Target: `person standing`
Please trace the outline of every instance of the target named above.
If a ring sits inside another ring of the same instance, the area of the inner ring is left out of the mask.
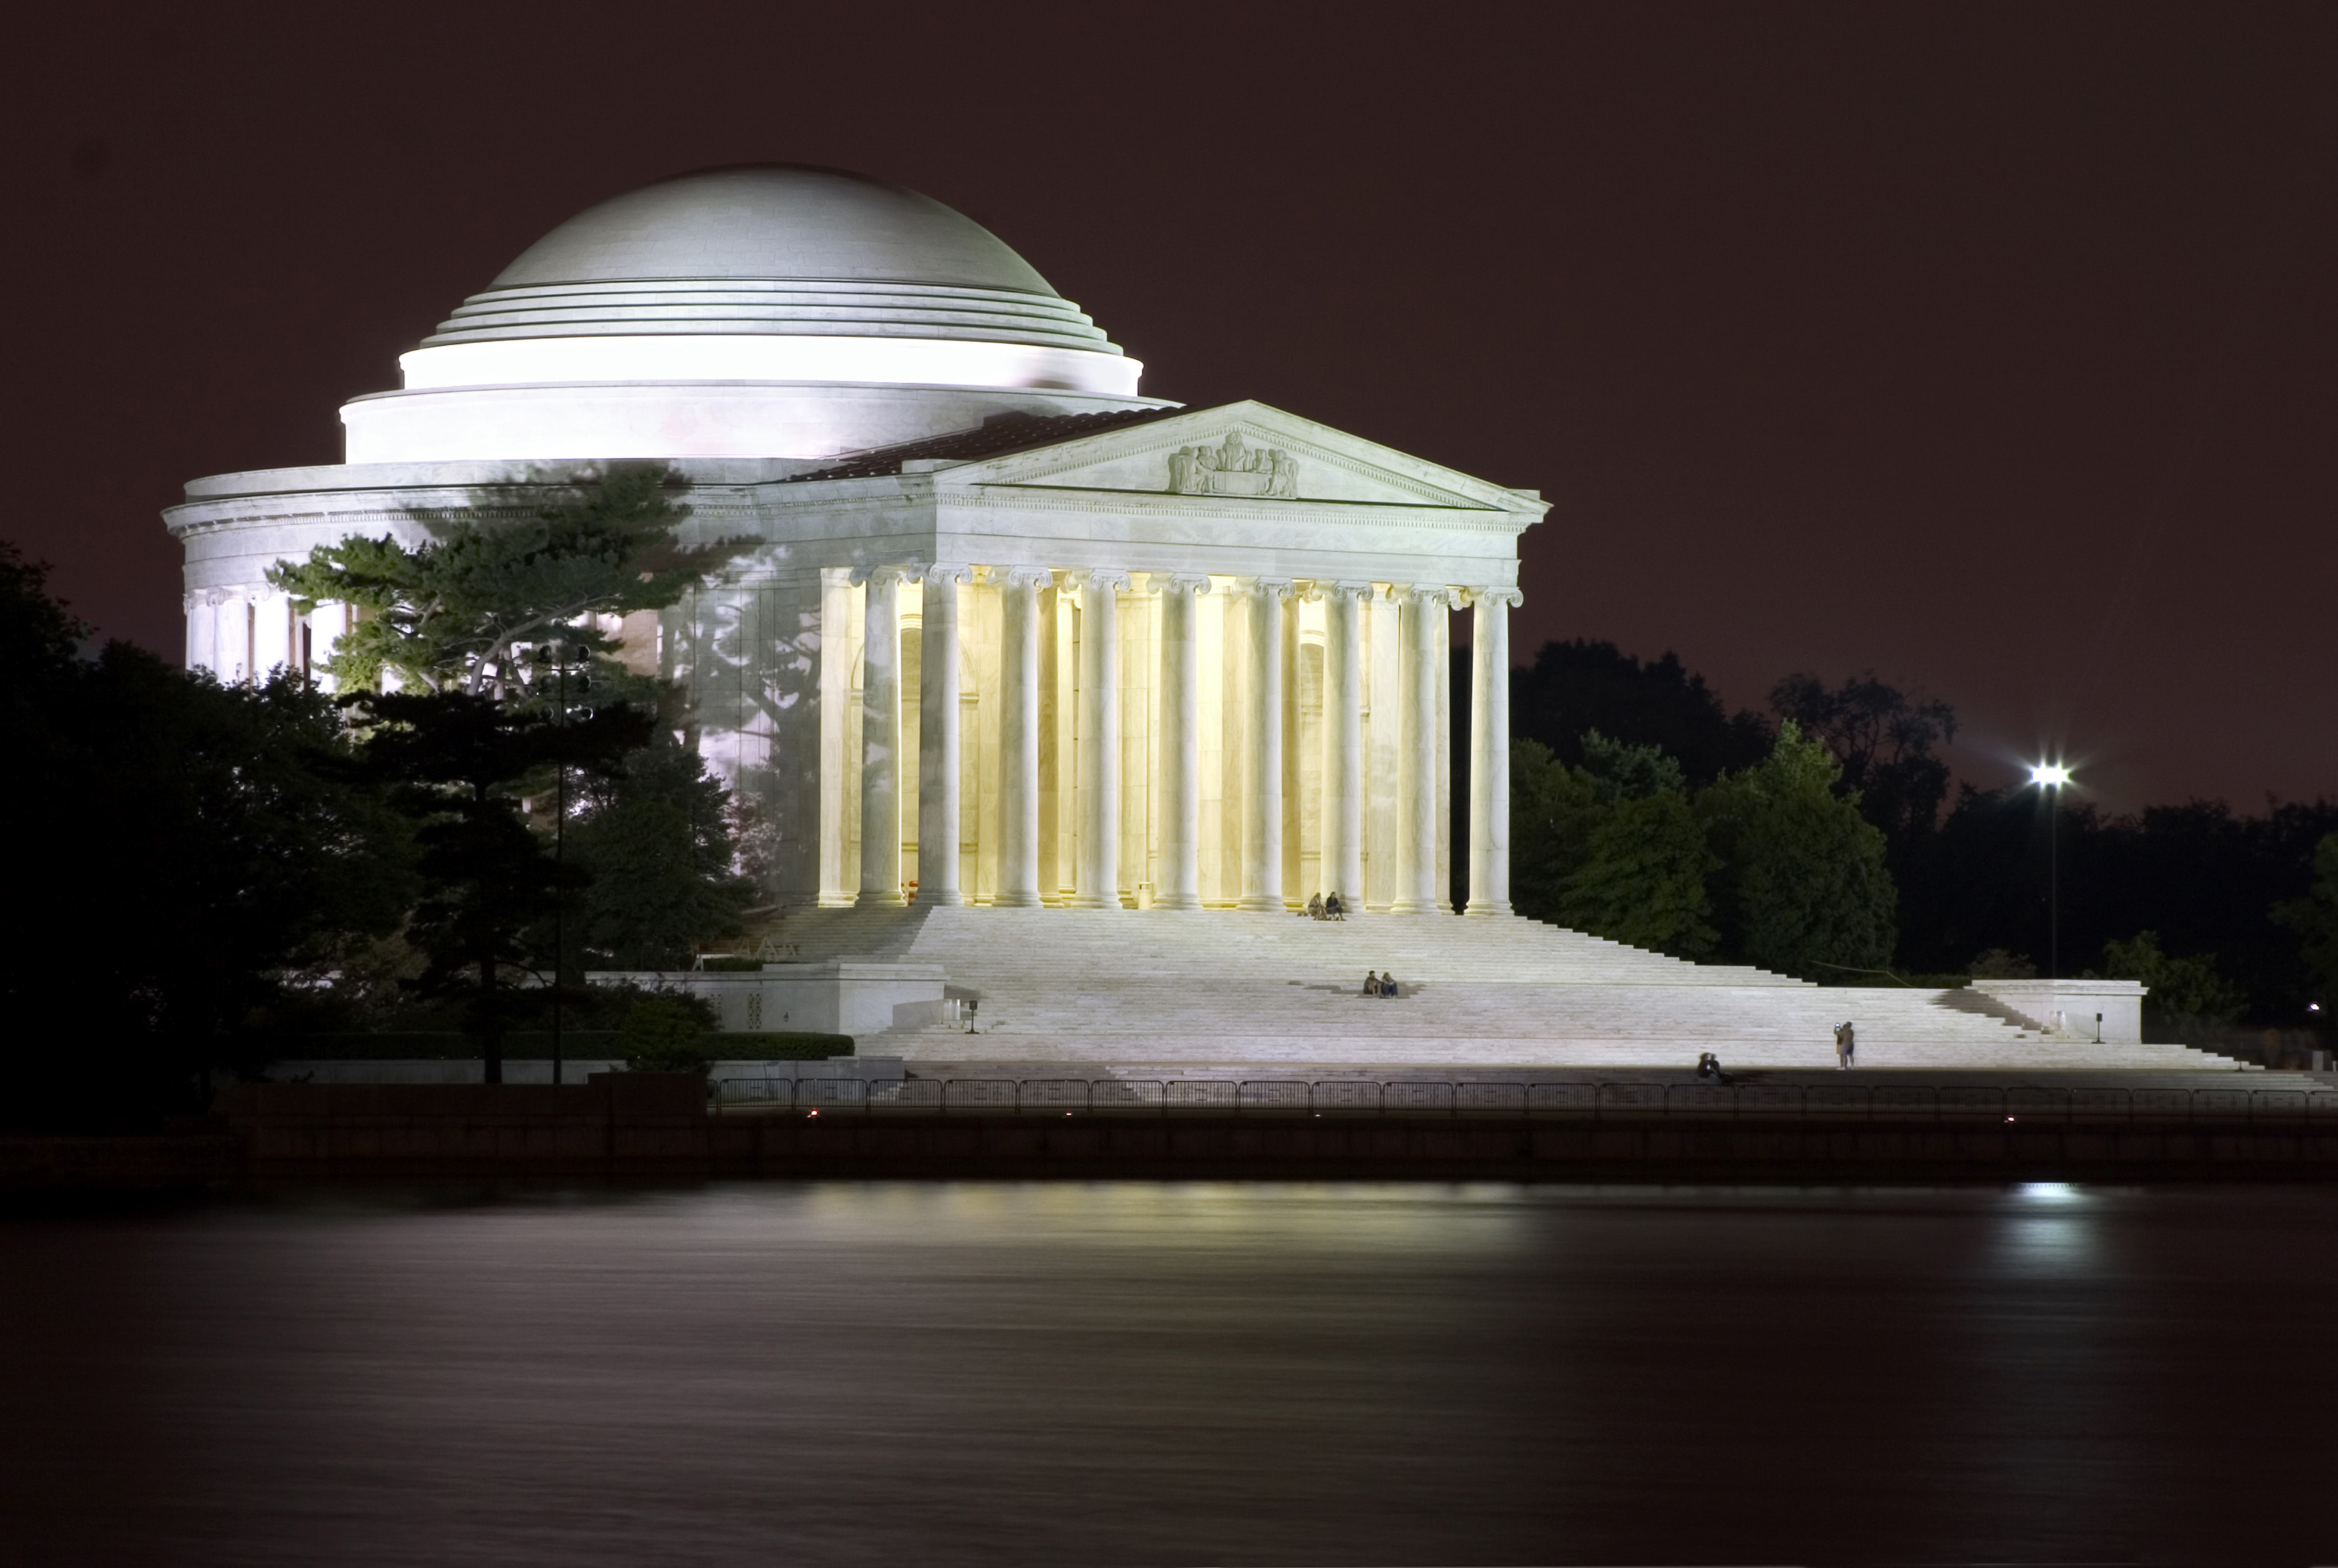
[[[1852,1022],[1846,1021],[1836,1027],[1834,1034],[1839,1069],[1849,1070],[1853,1066],[1855,1052],[1855,1031]]]

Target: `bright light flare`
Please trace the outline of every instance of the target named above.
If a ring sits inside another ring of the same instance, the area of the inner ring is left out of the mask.
[[[2068,767],[2053,764],[2040,764],[2030,767],[2029,782],[2042,787],[2058,788],[2069,784],[2072,780],[2072,772]]]

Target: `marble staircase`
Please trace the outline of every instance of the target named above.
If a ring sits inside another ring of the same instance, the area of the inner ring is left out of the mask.
[[[1149,1064],[1177,1073],[1205,1063],[1681,1068],[1709,1049],[1734,1068],[1832,1067],[1832,1025],[1848,1019],[1858,1024],[1859,1066],[1939,1070],[2232,1069],[2232,1061],[2175,1044],[2107,1044],[2038,1034],[1970,992],[1885,987],[1822,987],[1754,968],[1695,965],[1525,919],[1368,916],[1337,923],[1246,913],[914,908],[801,910],[758,935],[794,958],[852,957],[943,965],[953,986],[978,995],[973,1034],[958,1024],[893,1029],[860,1041],[860,1051],[920,1061]],[[1360,995],[1366,970],[1393,971],[1405,993],[1393,1000]]]

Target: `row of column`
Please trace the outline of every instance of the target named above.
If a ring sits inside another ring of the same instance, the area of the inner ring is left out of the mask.
[[[195,591],[185,595],[186,668],[207,670],[227,684],[260,683],[281,667],[306,673],[325,662],[350,622],[347,605],[319,603],[306,617],[296,612],[290,595],[265,587]]]
[[[920,902],[960,906],[959,586],[973,580],[968,566],[872,568],[854,574],[865,586],[860,906],[901,906],[899,587],[922,577],[918,883]],[[1078,678],[1079,811],[1073,908],[1119,909],[1120,794],[1118,593],[1131,585],[1127,573],[1100,568],[1076,576],[1083,614]],[[1199,910],[1201,783],[1198,597],[1213,590],[1208,576],[1178,574],[1164,582],[1161,636],[1162,858],[1154,907]],[[1002,848],[996,906],[1039,906],[1040,591],[1056,581],[1048,570],[1017,568],[1003,573]],[[1439,645],[1455,590],[1424,583],[1396,591],[1402,601],[1399,867],[1393,914],[1437,912]],[[1282,603],[1295,592],[1292,581],[1256,577],[1243,582],[1250,675],[1243,718],[1247,738],[1241,909],[1283,912]],[[1509,915],[1508,609],[1521,599],[1514,587],[1466,590],[1474,612],[1468,916]],[[1327,603],[1325,880],[1351,910],[1362,910],[1364,603],[1377,590],[1367,583],[1316,584]]]

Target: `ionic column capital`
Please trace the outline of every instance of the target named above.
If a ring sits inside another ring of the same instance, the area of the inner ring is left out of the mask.
[[[1398,592],[1423,608],[1432,606],[1449,609],[1453,607],[1456,598],[1455,591],[1449,585],[1438,583],[1414,583],[1402,586]]]
[[[1028,566],[1017,566],[1005,569],[991,568],[993,578],[1008,588],[1044,588],[1055,585],[1056,574],[1051,569]]]
[[[1130,573],[1125,569],[1097,567],[1076,572],[1073,575],[1079,593],[1084,596],[1090,593],[1125,592],[1131,588]]]
[[[891,586],[922,579],[926,569],[913,563],[853,567],[848,580],[854,585]]]
[[[1185,573],[1173,573],[1166,576],[1161,583],[1162,592],[1188,593],[1197,595],[1206,594],[1212,591],[1213,583],[1207,574]]]
[[[1471,605],[1483,604],[1491,606],[1516,607],[1523,603],[1523,593],[1515,586],[1470,587],[1463,591],[1467,600]]]
[[[926,583],[938,585],[945,580],[962,584],[970,584],[975,579],[975,568],[967,564],[937,563],[925,568],[920,575]]]
[[[1362,603],[1377,595],[1377,586],[1370,582],[1340,581],[1316,583],[1317,589],[1328,596],[1341,597]]]
[[[1294,593],[1294,583],[1289,579],[1259,576],[1248,579],[1243,583],[1242,592],[1261,597],[1272,597],[1279,600],[1290,598]]]

